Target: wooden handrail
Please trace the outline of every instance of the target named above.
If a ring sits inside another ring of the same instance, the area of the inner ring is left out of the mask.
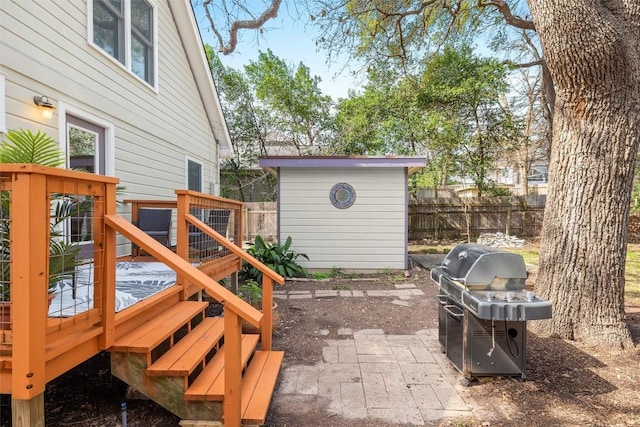
[[[242,331],[240,317],[259,328],[262,326],[263,314],[228,290],[175,253],[118,215],[105,215],[105,224],[124,235],[158,260],[171,267],[178,274],[202,289],[225,306],[224,326],[225,384],[224,415],[225,425],[234,426],[241,426],[241,390],[242,382],[241,339]],[[205,225],[202,230],[209,230]]]
[[[105,215],[105,224],[114,229],[142,248],[159,261],[165,264],[194,284],[207,292],[211,296],[254,326],[260,327],[263,317],[262,313],[208,276],[188,262],[120,216],[116,215]]]
[[[262,274],[267,276],[277,283],[283,285],[285,281],[285,278],[277,273],[260,261],[242,249],[222,235],[218,233],[192,214],[185,214],[185,219],[191,224],[195,226],[210,237],[213,238],[231,252],[258,269]]]

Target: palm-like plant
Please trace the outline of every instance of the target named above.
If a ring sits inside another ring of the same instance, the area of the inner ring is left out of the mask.
[[[65,164],[64,154],[57,143],[49,136],[45,133],[40,131],[34,133],[30,130],[21,129],[17,131],[12,130],[7,133],[6,139],[0,146],[0,163],[27,163],[55,167],[59,167]]]
[[[52,203],[55,203],[54,214],[50,223],[49,266],[49,286],[50,292],[54,285],[61,280],[63,276],[74,271],[77,264],[77,256],[80,248],[77,243],[65,241],[59,230],[60,224],[86,207],[87,201],[67,198],[60,195],[52,195]],[[0,163],[28,163],[54,167],[65,165],[64,154],[57,143],[45,133],[40,131],[34,132],[28,130],[9,131],[6,136],[6,140],[0,144]],[[11,246],[10,233],[9,202],[10,198],[8,191],[3,191],[0,195],[1,202],[0,209],[0,301],[8,301],[10,296],[10,258]]]
[[[306,277],[308,274],[305,268],[296,262],[300,258],[309,259],[306,254],[296,252],[290,249],[292,243],[292,239],[289,235],[284,243],[276,242],[270,243],[266,243],[261,236],[256,236],[254,242],[247,250],[247,252],[285,278],[290,277]],[[241,273],[242,279],[252,279],[260,283],[262,279],[262,273],[257,269],[251,265],[245,262]]]

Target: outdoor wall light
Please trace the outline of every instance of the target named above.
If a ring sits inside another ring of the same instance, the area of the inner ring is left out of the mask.
[[[34,103],[41,108],[43,118],[47,119],[51,119],[53,116],[53,111],[55,107],[49,100],[47,96],[42,95],[40,96],[36,95],[34,98]]]

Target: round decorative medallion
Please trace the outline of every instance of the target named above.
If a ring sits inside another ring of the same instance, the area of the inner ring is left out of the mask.
[[[333,186],[330,192],[330,199],[332,204],[337,208],[341,209],[345,209],[351,207],[354,203],[356,199],[356,193],[354,189],[350,184],[344,183],[338,183]]]

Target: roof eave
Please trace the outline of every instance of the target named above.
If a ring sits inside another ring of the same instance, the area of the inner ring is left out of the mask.
[[[275,169],[283,167],[310,168],[407,168],[409,173],[412,174],[424,168],[426,164],[426,158],[422,157],[391,157],[341,156],[267,156],[260,158],[259,165],[265,169]]]
[[[224,158],[229,158],[233,152],[229,133],[225,119],[223,115],[220,101],[204,50],[203,44],[191,4],[188,0],[173,0],[168,2],[186,54],[192,72],[211,127],[219,145],[219,157]]]

